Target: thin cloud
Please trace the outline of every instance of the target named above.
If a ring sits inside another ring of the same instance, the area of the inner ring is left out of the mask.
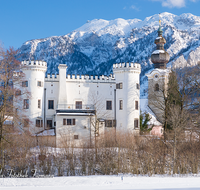
[[[137,10],[135,11],[140,11],[140,9],[134,5],[129,6],[131,7],[124,6],[126,7],[123,7],[124,10],[128,9]]]
[[[139,8],[134,5],[131,5],[130,8],[131,9],[138,11],[140,11]]]
[[[186,0],[151,0],[153,1],[157,1],[161,2],[163,7],[164,7],[175,8],[173,7],[180,8],[185,7],[186,4]],[[189,0],[192,2],[197,2],[197,0]]]

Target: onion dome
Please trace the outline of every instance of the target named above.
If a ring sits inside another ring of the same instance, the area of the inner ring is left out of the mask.
[[[151,57],[151,61],[155,64],[154,65],[155,68],[164,69],[166,68],[166,65],[169,61],[170,57],[168,53],[164,50],[164,45],[166,42],[165,38],[163,38],[162,34],[163,32],[161,28],[161,21],[159,20],[160,25],[159,26],[158,32],[158,36],[155,40],[155,42],[154,42],[157,46],[156,50],[152,53]]]

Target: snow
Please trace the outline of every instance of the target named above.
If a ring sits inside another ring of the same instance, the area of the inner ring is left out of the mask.
[[[0,189],[3,190],[55,190],[55,188],[59,188],[59,190],[81,190],[108,189],[106,190],[113,189],[111,190],[118,189],[124,190],[127,189],[147,189],[151,190],[154,189],[177,190],[181,189],[188,190],[195,190],[200,189],[200,176],[192,177],[193,176],[185,177],[169,177],[159,176],[151,177],[139,176],[139,177],[128,175],[124,175],[122,181],[121,175],[119,176],[88,176],[66,177],[44,178],[0,178]]]
[[[20,49],[20,54],[23,60],[32,60],[33,57],[39,60],[47,61],[48,65],[48,69],[47,72],[52,74],[58,72],[57,67],[59,63],[66,63],[68,66],[68,74],[76,74],[109,75],[112,71],[112,62],[125,62],[127,61],[138,62],[142,65],[141,83],[146,83],[145,78],[142,78],[142,76],[152,68],[151,55],[156,45],[153,43],[157,36],[157,30],[159,26],[159,14],[155,14],[142,20],[136,19],[129,19],[127,20],[120,18],[112,20],[96,19],[89,21],[77,29],[65,35],[27,41]],[[184,56],[184,62],[188,62],[190,67],[199,61],[199,51],[195,51],[200,45],[199,35],[200,25],[200,17],[189,13],[178,16],[170,13],[165,12],[160,14],[161,18],[161,24],[163,32],[163,36],[167,41],[165,49],[170,55],[170,62],[167,66],[171,66],[173,62],[179,68],[182,64],[181,60],[177,58],[182,55]],[[141,92],[142,98],[147,95],[147,89],[143,88]],[[81,52],[80,57],[75,54]],[[77,59],[72,59],[75,55]],[[190,60],[186,60],[189,56]],[[148,85],[143,85],[144,87]]]
[[[140,108],[142,113],[149,113],[149,114],[151,118],[151,119],[148,123],[148,125],[163,125],[157,120],[155,115],[152,111],[148,106],[148,99],[140,99]]]
[[[51,130],[45,130],[36,135],[37,136],[55,136],[55,132],[54,129],[49,129]]]
[[[151,54],[155,54],[164,53],[166,52],[163,50],[156,50]]]

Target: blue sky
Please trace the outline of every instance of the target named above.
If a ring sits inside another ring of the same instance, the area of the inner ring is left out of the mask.
[[[51,36],[57,36],[64,35],[81,26],[87,22],[87,20],[100,19],[112,20],[117,18],[130,19],[137,18],[142,20],[146,17],[163,12],[169,12],[178,15],[185,13],[191,13],[197,16],[200,16],[200,0],[0,0],[0,40],[6,49],[10,46],[18,48],[27,40],[43,38]]]

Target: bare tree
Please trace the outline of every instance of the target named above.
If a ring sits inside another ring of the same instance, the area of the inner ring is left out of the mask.
[[[4,149],[7,143],[11,142],[10,141],[10,135],[15,133],[14,132],[13,123],[16,122],[20,123],[21,121],[22,123],[21,118],[23,114],[22,109],[20,112],[20,108],[14,106],[14,97],[17,96],[21,96],[21,89],[19,88],[15,88],[13,84],[21,84],[22,78],[23,80],[23,75],[20,71],[20,62],[16,60],[17,51],[12,48],[6,49],[0,47],[0,144],[1,158],[2,162],[1,167],[4,167]]]

